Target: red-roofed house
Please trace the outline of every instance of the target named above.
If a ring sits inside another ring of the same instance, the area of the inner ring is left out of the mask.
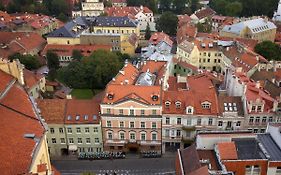
[[[43,49],[46,43],[46,41],[40,35],[36,33],[16,32],[0,32],[0,46],[1,44],[0,53],[0,57],[3,58],[7,58],[11,55],[15,53],[27,54],[36,55]]]
[[[1,174],[5,175],[18,174],[53,174],[49,156],[46,138],[46,131],[45,125],[33,100],[28,95],[22,86],[13,77],[2,71],[0,71],[0,85],[2,85],[0,95],[0,105],[1,117],[0,128],[3,130],[0,134],[0,138],[3,142],[0,142],[0,149],[1,153],[0,160],[1,161],[0,168]]]
[[[195,133],[199,130],[212,130],[217,129],[217,120],[219,113],[219,107],[217,95],[216,90],[210,78],[203,74],[198,74],[200,75],[191,76],[184,79],[179,77],[174,81],[168,81],[169,85],[169,89],[163,93],[163,103],[162,101],[163,117],[162,123],[163,131],[163,151],[171,149],[179,148],[183,148],[184,145],[190,143],[194,137]],[[177,78],[171,77],[170,78],[175,79]],[[179,84],[176,87],[175,84]]]
[[[142,6],[138,7],[136,6],[118,7],[115,6],[111,7],[106,7],[105,10],[108,16],[112,16],[123,17],[127,16],[132,19],[138,21],[138,26],[140,30],[143,34],[147,26],[147,23],[149,26],[151,31],[156,31],[156,24],[154,20],[154,16],[153,13],[148,7]]]
[[[212,16],[213,16],[217,13],[214,10],[208,7],[207,8],[203,8],[196,11],[190,16],[193,22],[196,23],[204,23],[207,18],[212,18]]]
[[[165,77],[166,62],[145,61],[147,62],[139,65],[139,68],[134,67],[131,63],[125,65],[106,87],[105,94],[100,106],[101,108],[101,117],[102,121],[104,149],[107,150],[140,151],[153,150],[161,152],[161,123],[162,107],[161,103],[162,93],[162,88],[161,83]]]

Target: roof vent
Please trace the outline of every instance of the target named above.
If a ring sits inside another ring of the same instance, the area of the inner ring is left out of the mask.
[[[28,138],[33,139],[35,138],[35,134],[33,133],[27,133],[29,134],[24,134],[24,138]]]

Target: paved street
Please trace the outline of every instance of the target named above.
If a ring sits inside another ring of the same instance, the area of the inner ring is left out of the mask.
[[[175,174],[174,166],[175,162],[174,161],[174,157],[165,157],[163,158],[131,158],[112,160],[97,160],[93,161],[81,160],[60,160],[52,161],[53,165],[64,175],[79,175],[83,172],[87,172],[96,173],[96,175],[103,175],[108,172],[108,175],[112,175],[115,170],[117,175],[162,175],[166,174],[167,175],[171,175]]]

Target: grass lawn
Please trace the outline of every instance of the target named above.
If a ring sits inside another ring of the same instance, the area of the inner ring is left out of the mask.
[[[94,95],[91,89],[74,89],[71,91],[71,95],[77,99],[91,99],[93,96]]]

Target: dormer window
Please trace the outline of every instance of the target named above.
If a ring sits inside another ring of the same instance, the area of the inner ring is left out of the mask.
[[[80,118],[79,114],[78,116],[77,114],[75,119],[77,122]]]
[[[165,103],[165,107],[168,108],[170,107],[171,102],[167,101]]]
[[[152,98],[153,101],[158,101],[158,97],[159,99],[158,95],[153,95]]]
[[[72,117],[70,116],[72,115],[68,115],[67,118],[67,120],[71,120]]]
[[[179,101],[178,100],[175,104],[177,109],[179,109],[181,106],[181,102]]]
[[[110,100],[112,100],[114,96],[111,92],[110,94],[107,95],[107,98]]]
[[[186,114],[193,114],[193,107],[189,106],[187,107],[186,108]]]
[[[84,115],[84,120],[88,120],[88,115]]]
[[[212,104],[205,102],[203,103],[202,104],[202,108],[205,109],[210,109],[210,105]]]

